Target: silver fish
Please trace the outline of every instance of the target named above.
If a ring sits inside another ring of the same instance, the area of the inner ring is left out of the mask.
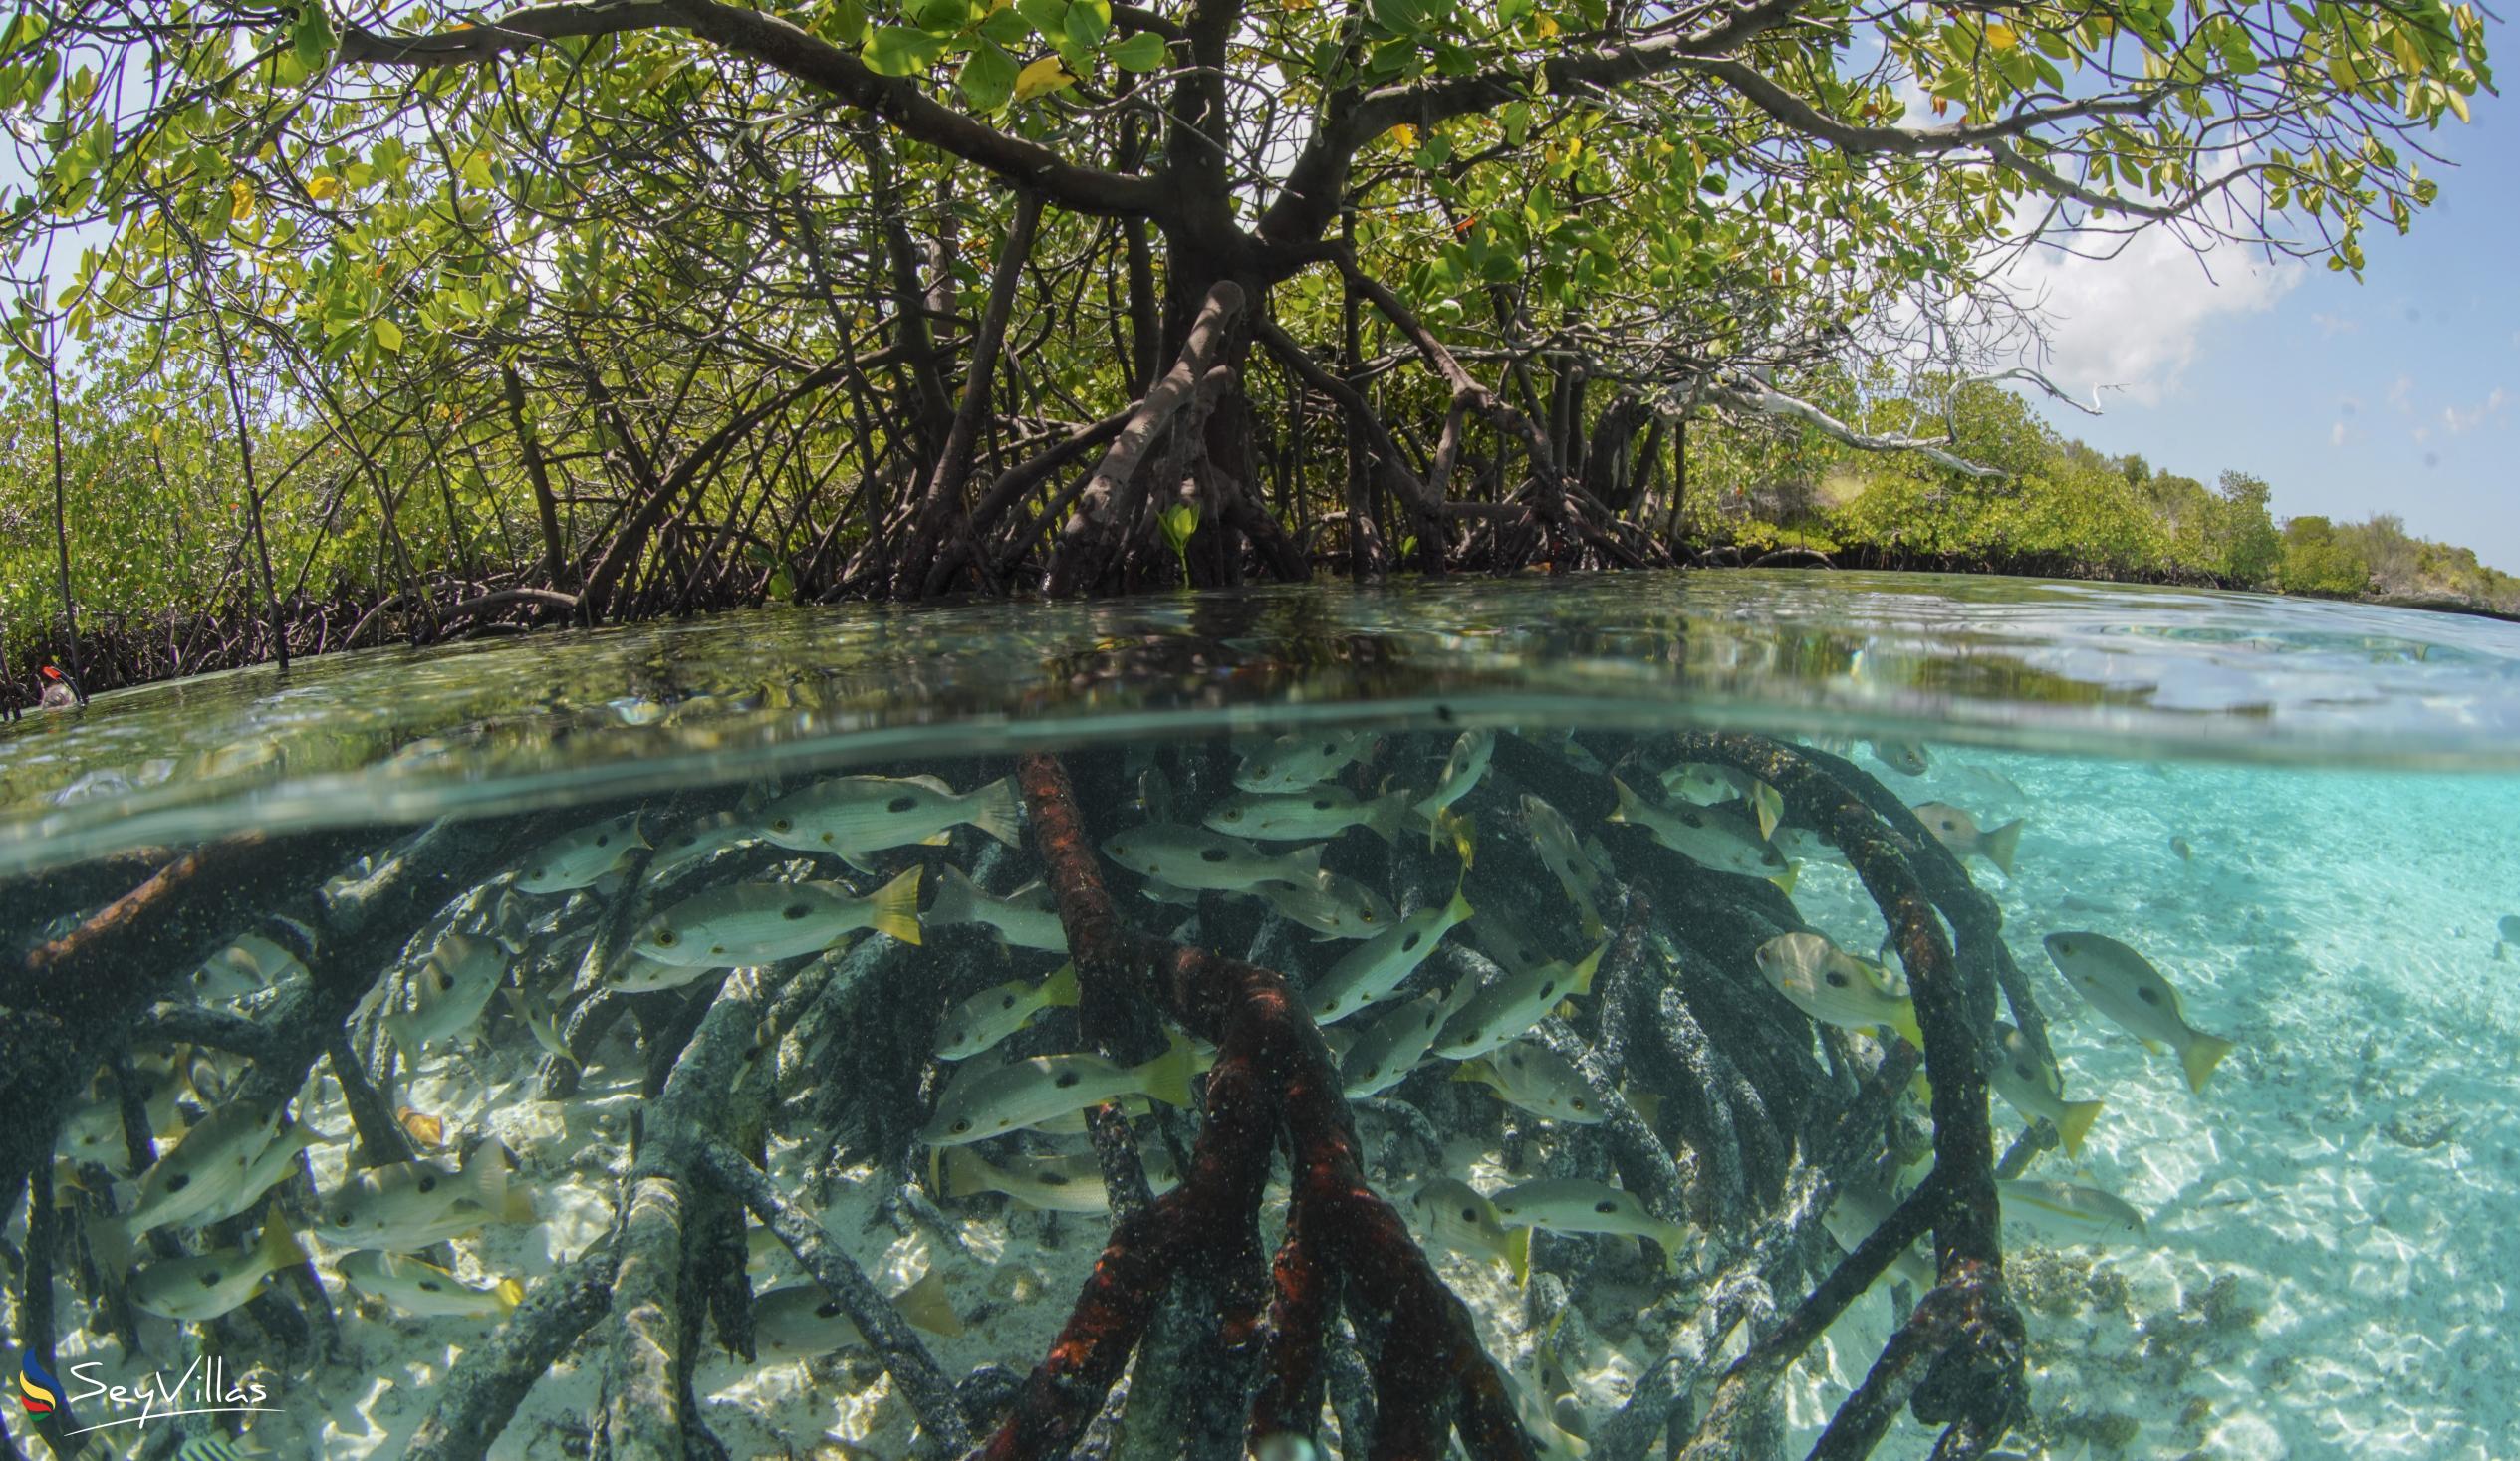
[[[1888,1028],[1922,1050],[1923,1042],[1910,997],[1890,993],[1885,970],[1845,952],[1821,934],[1798,931],[1767,940],[1754,951],[1754,961],[1769,984],[1814,1021],[1843,1028]]]
[[[696,819],[659,839],[646,869],[646,880],[651,883],[661,882],[683,868],[726,849],[753,845],[761,841],[753,815],[741,810],[727,810]]]
[[[1841,1186],[1823,1219],[1824,1226],[1850,1253],[1885,1222],[1894,1210],[1897,1203],[1874,1187]],[[1932,1287],[1936,1277],[1929,1258],[1913,1243],[1892,1259],[1887,1270],[1920,1293]]]
[[[621,868],[630,857],[648,845],[639,830],[639,815],[633,812],[571,831],[544,844],[526,857],[514,883],[520,890],[541,895],[583,888]]]
[[[1584,938],[1598,938],[1603,930],[1597,899],[1603,877],[1584,849],[1574,828],[1558,810],[1537,796],[1524,793],[1519,804],[1541,859],[1579,911]]]
[[[943,1191],[948,1199],[965,1198],[991,1192],[1001,1193],[1035,1209],[1083,1213],[1108,1212],[1108,1193],[1099,1162],[1092,1154],[1021,1157],[1002,1163],[989,1161],[968,1146],[945,1148],[942,1157]]]
[[[1501,1222],[1510,1227],[1536,1227],[1564,1233],[1620,1234],[1650,1239],[1663,1249],[1669,1266],[1677,1269],[1689,1244],[1687,1227],[1654,1216],[1632,1194],[1611,1185],[1584,1178],[1550,1178],[1519,1184],[1493,1196]]]
[[[123,1220],[124,1231],[133,1237],[157,1227],[180,1224],[196,1225],[204,1215],[233,1201],[264,1147],[278,1137],[287,1117],[283,1111],[240,1102],[213,1112],[192,1128],[141,1177],[135,1206]]]
[[[1075,965],[1065,964],[1040,981],[1012,981],[972,996],[947,1015],[941,1026],[936,1055],[941,1060],[960,1061],[987,1051],[1030,1024],[1037,1015],[1050,1008],[1076,1006],[1079,996]]]
[[[863,860],[868,853],[908,845],[943,845],[951,827],[968,824],[1009,847],[1020,842],[1020,805],[1010,781],[1002,779],[965,794],[955,794],[943,781],[930,777],[895,778],[853,776],[832,778],[768,805],[756,823],[764,839],[784,848],[838,855],[860,871],[872,871]]]
[[[753,1298],[753,1328],[755,1343],[763,1354],[790,1360],[810,1358],[865,1342],[863,1335],[818,1282],[774,1288]],[[906,1322],[941,1337],[957,1337],[964,1329],[953,1312],[939,1272],[933,1270],[891,1300]]]
[[[1768,879],[1791,893],[1796,870],[1750,822],[1723,808],[1665,807],[1644,801],[1621,779],[1613,778],[1619,806],[1608,820],[1642,827],[1658,844],[1712,869]]]
[[[2101,1013],[2139,1037],[2150,1051],[2175,1050],[2192,1092],[2202,1092],[2213,1069],[2235,1048],[2234,1043],[2198,1032],[2186,1023],[2177,992],[2140,953],[2119,941],[2096,933],[2079,931],[2048,934],[2043,942],[2053,962],[2073,987]]]
[[[1368,938],[1394,925],[1396,916],[1386,899],[1367,885],[1343,874],[1323,870],[1304,880],[1266,880],[1250,889],[1285,917],[1308,928],[1327,939]]]
[[[427,1046],[459,1034],[474,1025],[507,972],[509,952],[491,937],[448,932],[419,966],[388,988],[381,1019],[408,1063]]]
[[[1517,1039],[1486,1055],[1465,1061],[1456,1069],[1453,1080],[1483,1083],[1509,1103],[1543,1117],[1573,1124],[1597,1124],[1605,1118],[1600,1096],[1579,1069],[1545,1046]]]
[[[1402,1210],[1412,1226],[1429,1240],[1454,1252],[1499,1259],[1507,1263],[1518,1283],[1528,1275],[1530,1227],[1510,1228],[1503,1222],[1496,1204],[1459,1179],[1442,1177],[1425,1180],[1409,1194]]]
[[[1996,1182],[2004,1218],[2049,1240],[2071,1244],[2100,1243],[2147,1237],[2144,1215],[2114,1195],[2090,1187],[2054,1181],[2017,1179]]]
[[[382,1301],[408,1314],[425,1317],[497,1318],[512,1312],[523,1299],[523,1285],[511,1277],[486,1288],[473,1287],[444,1269],[407,1255],[362,1250],[345,1256],[336,1267],[344,1279],[360,1292]]]
[[[1256,845],[1206,830],[1175,824],[1148,824],[1106,839],[1102,851],[1124,868],[1183,889],[1243,892],[1269,881],[1312,882],[1319,873],[1319,844],[1280,853],[1263,852]]]
[[[1661,779],[1665,793],[1694,805],[1713,806],[1737,800],[1749,807],[1762,838],[1772,838],[1783,811],[1782,795],[1765,782],[1737,768],[1713,763],[1684,762],[1664,772]]]
[[[1370,730],[1317,730],[1280,736],[1246,757],[1232,778],[1239,790],[1258,793],[1284,793],[1300,791],[1325,782],[1371,750],[1377,736]]]
[[[2018,819],[1991,830],[1982,830],[1971,813],[1947,804],[1931,802],[1912,807],[1913,813],[1931,835],[1961,860],[1970,855],[1980,855],[2010,878],[2013,874],[2013,861],[2025,823]]]
[[[1522,975],[1508,974],[1480,990],[1448,1019],[1434,1046],[1436,1055],[1466,1060],[1499,1048],[1531,1028],[1564,998],[1587,993],[1608,945],[1604,943],[1573,966],[1554,960]]]
[[[1223,801],[1204,816],[1203,825],[1214,832],[1261,841],[1315,841],[1335,836],[1351,827],[1363,827],[1386,843],[1394,843],[1409,813],[1409,800],[1404,792],[1391,791],[1370,799],[1361,798],[1342,786],[1326,785],[1289,793],[1244,793]]]
[[[1497,733],[1490,728],[1462,732],[1449,753],[1435,789],[1413,805],[1413,810],[1431,821],[1473,790],[1481,780],[1492,758]]]
[[[1340,959],[1305,991],[1306,1005],[1316,1021],[1327,1025],[1389,996],[1434,950],[1447,931],[1471,918],[1473,910],[1458,886],[1450,901],[1439,907],[1429,906],[1394,922]]]
[[[1176,1038],[1169,1050],[1143,1065],[1128,1069],[1093,1053],[1037,1057],[996,1067],[965,1067],[941,1096],[936,1112],[919,1134],[919,1140],[934,1146],[961,1145],[1029,1126],[1128,1095],[1138,1095],[1180,1107],[1190,1104],[1189,1081],[1194,1069],[1191,1046]]]
[[[285,1224],[275,1217],[254,1245],[242,1251],[162,1260],[135,1271],[126,1289],[134,1308],[183,1323],[202,1323],[225,1314],[251,1299],[273,1272],[306,1261],[307,1256]]]
[[[2049,1121],[2057,1127],[2068,1158],[2079,1155],[2090,1128],[2105,1105],[2102,1100],[2070,1101],[2063,1098],[2061,1075],[2053,1065],[2041,1060],[2025,1035],[2006,1021],[1996,1020],[1993,1029],[1995,1039],[1986,1059],[1990,1084],[1998,1095],[2028,1119]]]
[[[862,897],[835,882],[733,884],[698,893],[650,919],[634,936],[631,947],[638,956],[662,964],[708,968],[766,964],[831,947],[848,934],[867,928],[912,945],[921,941],[916,912],[920,867],[912,865],[875,892]]]
[[[1930,764],[1924,745],[1919,742],[1876,738],[1869,743],[1874,756],[1885,765],[1901,774],[1912,777],[1924,775]]]
[[[530,1220],[532,1208],[523,1193],[511,1190],[505,1150],[495,1139],[478,1146],[459,1172],[451,1172],[433,1161],[416,1160],[360,1171],[321,1203],[315,1234],[333,1248],[409,1250],[493,1223]]]
[[[1446,1013],[1441,997],[1428,992],[1397,1006],[1367,1028],[1349,1047],[1341,1058],[1341,1077],[1345,1095],[1358,1098],[1375,1096],[1402,1081],[1419,1065],[1442,1026]]]

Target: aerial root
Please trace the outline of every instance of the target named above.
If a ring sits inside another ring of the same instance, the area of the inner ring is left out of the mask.
[[[1252,1438],[1314,1435],[1324,1386],[1331,1286],[1388,1326],[1374,1372],[1375,1456],[1435,1458],[1454,1427],[1476,1461],[1530,1456],[1502,1378],[1481,1348],[1468,1311],[1441,1283],[1392,1210],[1367,1184],[1336,1069],[1316,1027],[1277,972],[1138,932],[1120,923],[1061,761],[1035,753],[1020,758],[1018,777],[1088,1000],[1134,992],[1219,1050],[1207,1084],[1206,1120],[1179,1186],[1116,1226],[1059,1338],[984,1453],[994,1461],[1059,1453],[1080,1435],[1140,1340],[1172,1276],[1186,1270],[1227,1272],[1256,1246],[1261,1195],[1281,1134],[1290,1150],[1293,1191],[1288,1237],[1274,1262],[1260,1392],[1251,1415]],[[1239,1300],[1221,1317],[1231,1332]]]

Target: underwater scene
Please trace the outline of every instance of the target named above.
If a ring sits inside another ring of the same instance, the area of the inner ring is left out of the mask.
[[[116,693],[0,728],[0,1321],[14,1377],[5,1446],[33,1457],[2507,1457],[2520,1454],[2520,627],[2483,620],[2248,596],[1980,579],[1714,572],[927,610],[789,612],[303,663]]]

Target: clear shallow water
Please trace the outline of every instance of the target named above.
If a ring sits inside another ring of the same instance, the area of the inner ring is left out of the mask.
[[[1405,987],[1456,991],[1504,921],[1565,960],[1590,948],[1572,903],[1534,857],[1526,790],[1565,808],[1610,874],[1653,899],[1671,946],[1642,976],[1684,991],[1724,1047],[1782,1039],[1825,1087],[1826,1048],[1741,953],[1787,918],[1867,953],[1884,923],[1849,869],[1806,856],[1784,914],[1761,884],[1698,868],[1602,820],[1604,773],[1566,760],[1562,732],[1638,783],[1661,768],[1654,731],[1688,723],[1923,745],[1920,776],[1857,749],[1852,764],[1904,803],[1958,806],[1987,828],[2023,821],[2013,877],[1971,860],[2049,1022],[2067,1095],[2107,1102],[2079,1158],[2048,1152],[2026,1174],[2105,1190],[2144,1215],[2144,1235],[2082,1244],[2012,1226],[2006,1258],[2031,1339],[2031,1394],[2014,1447],[2063,1457],[2506,1456],[2520,1452],[2520,1366],[2509,1341],[2520,1251],[2500,1237],[2520,1202],[2520,954],[2497,935],[2520,887],[2520,628],[2481,621],[2253,598],[1980,580],[1702,574],[921,614],[771,615],[420,655],[376,655],[134,692],[0,733],[0,869],[48,869],[0,884],[7,966],[148,870],[105,855],[244,829],[349,828],[335,866],[274,868],[227,924],[170,932],[116,976],[147,983],[140,1025],[68,1034],[94,1054],[167,1061],[192,959],[275,912],[320,922],[449,845],[400,841],[439,812],[483,817],[400,926],[318,944],[370,951],[325,1005],[299,968],[219,1006],[269,1026],[337,1007],[384,1102],[437,1119],[448,1170],[496,1136],[536,1212],[421,1251],[471,1285],[544,1279],[614,1233],[641,1117],[716,979],[651,994],[591,1048],[575,1092],[549,1094],[540,1043],[505,999],[408,1060],[378,1010],[452,929],[513,944],[493,962],[537,1011],[566,1015],[593,930],[627,897],[641,922],[713,883],[834,877],[863,892],[918,867],[925,936],[763,966],[778,1073],[724,1103],[761,1112],[766,1170],[887,1292],[932,1278],[963,1332],[922,1337],[949,1377],[1040,1359],[1092,1265],[1109,1220],[963,1190],[917,1136],[957,1070],[933,1058],[952,1002],[1059,963],[937,916],[947,866],[1001,893],[1040,873],[1036,852],[958,826],[945,844],[874,852],[865,876],[830,857],[737,847],[632,890],[512,891],[552,837],[630,810],[656,831],[716,812],[757,831],[766,803],[839,766],[978,788],[1007,773],[1014,745],[1066,746],[1094,837],[1141,825],[1151,768],[1186,822],[1218,807],[1253,729],[1313,718],[1382,729],[1347,787],[1430,789],[1462,724],[1517,727],[1481,784],[1459,802],[1480,852],[1462,886],[1477,911]],[[344,1191],[351,1148],[325,1144],[258,1206],[303,1232],[339,1332],[328,1349],[253,1307],[201,1329],[143,1317],[122,1332],[92,1238],[65,1240],[54,1289],[57,1363],[126,1384],[210,1351],[265,1375],[284,1415],[263,1434],[281,1454],[396,1456],[498,1317],[417,1317],[357,1294],[312,1194]],[[1701,1220],[1675,1276],[1631,1238],[1541,1237],[1531,1284],[1488,1255],[1430,1245],[1438,1274],[1472,1306],[1488,1352],[1537,1392],[1544,1344],[1566,1373],[1556,1417],[1600,1435],[1641,1372],[1683,1345],[1711,1279],[1756,1212]],[[1377,1188],[1398,1198],[1443,1175],[1490,1194],[1543,1175],[1614,1175],[1597,1128],[1511,1109],[1436,1059],[1360,1117]],[[704,1336],[693,1384],[707,1423],[734,1453],[910,1454],[911,1416],[868,1351],[736,1358]],[[2236,1044],[2201,1094],[2058,977],[2039,940],[2078,929],[2135,945],[2179,993],[2192,1025]],[[1320,980],[1354,941],[1315,941],[1248,895],[1169,907],[1107,866],[1126,918]],[[1855,1304],[1778,1389],[1791,1453],[1801,1455],[1878,1354],[1895,1315],[1887,1283]],[[490,1455],[574,1455],[600,1405],[613,1331],[599,1325],[528,1393]],[[1408,911],[1450,892],[1452,854],[1356,829],[1327,840],[1322,861]],[[58,1172],[75,1231],[140,1200],[110,1131]],[[1660,1098],[1655,1131],[1697,1181],[1687,1095],[1634,1031],[1626,1094]],[[256,1079],[234,1056],[199,1055],[180,1108],[145,1122],[166,1139]],[[1057,1009],[980,1060],[1083,1050],[1071,1013]],[[349,1130],[342,1089],[320,1062],[291,1109],[317,1130]],[[160,1231],[192,1252],[248,1243],[260,1216]],[[969,1149],[1001,1164],[1078,1149],[1075,1137],[1021,1134]],[[758,1292],[801,1281],[774,1243],[746,1262]],[[1836,1258],[1821,1238],[1810,1265],[1777,1276],[1787,1306]],[[1570,1031],[1599,1046],[1604,995],[1576,999]],[[1924,1455],[1933,1432],[1907,1419],[1878,1454]],[[23,1268],[10,1267],[1,1322],[19,1351]],[[4,1235],[25,1251],[28,1216],[13,1202]],[[2025,1122],[1997,1101],[1999,1142]]]

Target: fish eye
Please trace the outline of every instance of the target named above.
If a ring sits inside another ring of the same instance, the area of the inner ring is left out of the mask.
[[[962,1118],[953,1123],[950,1129],[953,1134],[960,1134],[965,1133],[972,1129],[972,1121],[968,1118]]]
[[[1594,1211],[1601,1215],[1614,1215],[1618,1209],[1618,1203],[1613,1199],[1604,1199],[1594,1204]]]
[[[793,820],[783,817],[774,820],[768,825],[771,832],[784,834],[793,830]]]
[[[183,1190],[191,1181],[190,1173],[178,1173],[171,1178],[168,1183],[169,1192]]]
[[[659,947],[670,947],[676,944],[679,938],[671,928],[657,930],[652,937],[652,942]]]
[[[1221,863],[1228,860],[1230,853],[1224,849],[1211,848],[1202,851],[1199,855],[1202,861],[1212,864]]]
[[[804,919],[811,914],[811,905],[801,902],[788,905],[782,911],[783,918],[789,921],[798,921]]]
[[[915,798],[905,794],[894,798],[887,802],[885,809],[888,813],[899,814],[913,810],[917,804]]]
[[[1474,1208],[1466,1207],[1461,1210],[1461,1219],[1466,1222],[1475,1222],[1478,1214]]]
[[[1829,985],[1834,988],[1846,988],[1850,981],[1844,973],[1832,970],[1828,972],[1825,977]]]
[[[432,1175],[424,1175],[419,1178],[417,1185],[417,1190],[424,1194],[433,1192],[437,1186],[436,1178]]]
[[[355,1214],[350,1210],[344,1210],[336,1215],[335,1225],[344,1228],[352,1226],[355,1220]]]
[[[1359,915],[1361,921],[1370,924],[1378,921],[1377,916],[1372,910],[1364,910]]]
[[[598,835],[594,841],[594,846],[599,849],[607,847],[611,841],[610,833]]]
[[[1319,811],[1331,810],[1335,804],[1328,798],[1318,798],[1313,801],[1312,806],[1314,810]]]
[[[204,1272],[199,1281],[204,1289],[214,1288],[220,1281],[223,1275],[216,1269],[211,1269]]]
[[[1130,849],[1126,844],[1115,842],[1110,845],[1110,851],[1116,856],[1127,856],[1130,852]]]
[[[1242,810],[1238,809],[1226,809],[1219,814],[1220,820],[1231,822],[1239,822],[1243,815]]]

